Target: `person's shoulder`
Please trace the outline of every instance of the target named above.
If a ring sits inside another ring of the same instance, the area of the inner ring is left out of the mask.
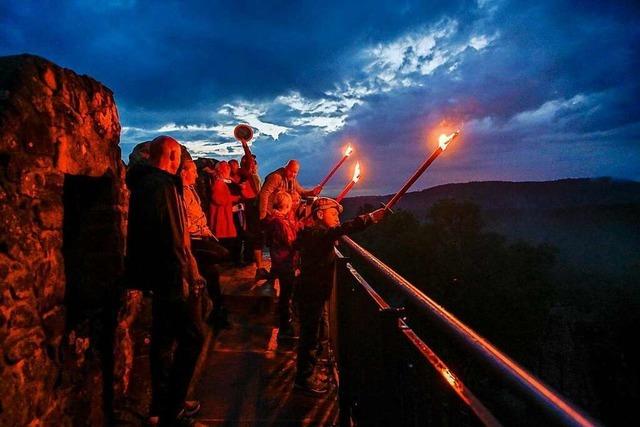
[[[270,173],[266,176],[265,181],[278,181],[282,179],[283,178],[283,174],[284,168],[280,168]]]
[[[177,177],[166,172],[158,169],[146,177],[146,181],[147,185],[163,189],[175,188],[182,187],[181,183]]]
[[[312,226],[306,227],[299,231],[299,235],[301,239],[311,239],[316,238],[323,235],[327,233],[328,229],[322,227],[314,226],[316,225]]]

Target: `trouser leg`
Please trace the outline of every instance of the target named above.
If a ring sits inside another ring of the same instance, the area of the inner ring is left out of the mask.
[[[239,238],[223,238],[225,239],[220,239],[220,243],[229,251],[232,262],[236,264],[240,264],[241,248],[242,248],[241,243],[242,243]]]
[[[200,328],[185,311],[181,316],[180,328],[177,332],[177,340],[174,359],[169,380],[170,387],[169,396],[168,395],[173,418],[177,415],[183,406],[191,379],[204,341],[204,337]]]
[[[208,263],[200,257],[196,255],[196,259],[198,264],[198,269],[205,279],[207,283],[207,290],[209,295],[214,301],[214,305],[219,304],[222,295],[221,292],[219,277],[219,273],[217,268],[215,264]]]
[[[319,330],[319,334],[318,345],[317,350],[319,356],[325,351],[327,351],[329,339],[329,326],[328,303],[325,302],[323,305],[322,314]]]
[[[214,309],[222,307],[222,296],[219,277],[219,272],[216,264],[223,261],[229,257],[229,251],[218,243],[207,239],[197,239],[192,241],[192,249],[198,265],[198,269],[205,279],[207,283],[207,289],[209,296],[213,299]]]
[[[175,324],[173,321],[174,316],[169,305],[163,303],[157,299],[154,299],[152,307],[152,328],[150,352],[150,361],[152,393],[151,414],[166,417],[167,413],[169,397],[169,380],[172,363],[172,350],[175,339]]]
[[[278,303],[278,307],[279,327],[282,328],[289,326],[291,322],[291,299],[293,292],[295,277],[295,273],[290,269],[279,269],[274,272],[272,269],[273,275],[279,279],[280,293]]]
[[[297,298],[298,312],[300,323],[300,336],[297,351],[297,366],[296,379],[300,381],[307,379],[312,375],[316,362],[316,349],[318,341],[318,334],[322,313],[323,301],[319,298],[310,295],[298,294]]]

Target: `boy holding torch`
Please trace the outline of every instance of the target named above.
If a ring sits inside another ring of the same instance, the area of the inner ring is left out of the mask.
[[[318,380],[314,374],[317,358],[315,351],[318,345],[318,334],[324,304],[328,301],[332,288],[332,281],[335,262],[334,246],[337,239],[342,236],[363,230],[370,225],[378,222],[389,212],[382,208],[340,224],[339,215],[344,208],[332,198],[320,197],[312,203],[312,214],[313,224],[300,232],[295,246],[300,250],[301,274],[295,297],[300,320],[300,339],[297,350],[297,369],[294,387],[314,395],[321,395],[327,391],[327,385]]]

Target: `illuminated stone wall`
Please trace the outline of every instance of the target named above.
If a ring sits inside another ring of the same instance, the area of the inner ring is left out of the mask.
[[[126,192],[119,145],[120,124],[112,92],[97,81],[34,56],[21,55],[0,58],[0,425],[60,425],[77,424],[98,425],[104,423],[103,373],[108,365],[113,339],[110,322],[117,281],[122,271],[126,214]]]

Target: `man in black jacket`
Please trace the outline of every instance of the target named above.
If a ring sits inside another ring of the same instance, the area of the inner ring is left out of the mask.
[[[300,337],[297,350],[297,366],[294,387],[316,395],[324,394],[328,388],[313,375],[317,360],[316,350],[318,346],[319,330],[323,308],[331,295],[336,256],[334,249],[335,242],[339,237],[362,230],[368,226],[381,220],[385,214],[385,209],[379,209],[371,213],[359,216],[340,225],[339,215],[343,209],[341,205],[331,198],[322,197],[315,200],[312,206],[313,224],[300,232],[296,244],[300,251],[301,271],[300,278],[295,297],[298,308],[300,324]]]
[[[129,287],[153,291],[152,328],[152,340],[150,354],[152,381],[152,401],[151,414],[159,417],[161,425],[189,424],[193,421],[183,413],[183,405],[187,390],[203,341],[202,331],[189,314],[187,299],[189,292],[198,291],[193,285],[202,282],[188,245],[188,237],[185,231],[185,213],[182,198],[182,184],[176,175],[181,159],[181,148],[177,141],[167,136],[159,136],[150,143],[148,162],[131,167],[127,175],[127,184],[131,192],[130,196],[126,268]],[[172,358],[173,343],[177,344]]]

